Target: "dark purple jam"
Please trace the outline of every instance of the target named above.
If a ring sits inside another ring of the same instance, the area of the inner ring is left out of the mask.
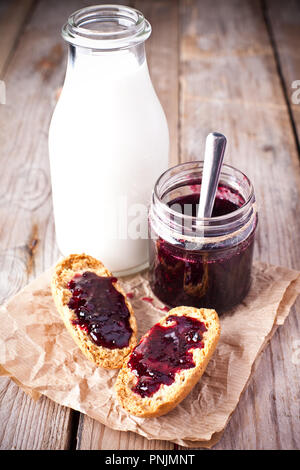
[[[82,274],[76,274],[68,284],[68,287],[73,294],[68,304],[69,308],[75,311],[78,318],[72,322],[88,333],[91,339],[96,345],[111,349],[128,347],[132,331],[129,321],[130,315],[124,297],[113,285],[118,280],[113,277],[101,277],[92,272],[87,271]]]
[[[197,319],[183,316],[179,317],[174,315],[169,315],[166,321],[171,326],[164,326],[157,324],[153,326],[146,337],[142,339],[133,351],[127,364],[138,379],[133,391],[143,397],[149,397],[159,390],[161,384],[171,385],[175,379],[175,374],[181,370],[188,369],[195,367],[193,359],[192,349],[199,348],[203,348],[203,334],[206,330],[205,324]]]
[[[214,308],[219,313],[226,311],[242,301],[249,289],[251,281],[251,271],[254,241],[254,229],[247,239],[234,246],[221,249],[206,250],[188,249],[184,243],[173,244],[161,238],[150,240],[150,285],[155,295],[163,302],[171,307],[183,305],[188,306]],[[245,201],[238,193],[224,186],[218,188],[215,204],[213,210],[212,217],[218,217],[234,212],[242,206]],[[168,204],[171,208],[179,212],[196,217],[200,187],[194,185],[190,194],[176,198]]]

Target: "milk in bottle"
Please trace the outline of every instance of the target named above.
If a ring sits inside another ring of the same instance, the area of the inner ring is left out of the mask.
[[[65,82],[51,121],[49,132],[49,148],[53,201],[57,243],[63,255],[85,252],[98,258],[113,272],[121,275],[140,270],[147,265],[147,209],[154,184],[160,174],[167,169],[169,142],[168,129],[165,116],[150,79],[145,53],[144,42],[150,35],[151,27],[140,12],[128,7],[103,5],[85,8],[71,15],[63,30],[63,37],[69,42],[69,55]]]

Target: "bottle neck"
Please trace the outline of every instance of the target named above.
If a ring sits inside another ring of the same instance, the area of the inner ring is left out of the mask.
[[[106,80],[119,79],[124,75],[134,73],[145,63],[146,59],[145,48],[144,43],[141,43],[126,49],[107,51],[101,51],[78,46],[71,44],[69,46],[67,73],[66,80],[75,74],[87,82],[95,79],[101,79],[101,83]]]
[[[77,46],[111,52],[111,51],[129,48],[134,45],[142,44],[151,35],[151,26],[141,12],[130,7],[119,5],[97,5],[84,8],[75,12],[69,16],[67,23],[62,27],[62,36],[69,43]]]

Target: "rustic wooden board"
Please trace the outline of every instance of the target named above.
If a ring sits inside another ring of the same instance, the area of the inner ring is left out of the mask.
[[[6,169],[0,174],[0,215],[1,219],[0,240],[0,297],[1,302],[15,293],[32,279],[51,265],[59,257],[55,243],[48,159],[47,138],[48,128],[52,111],[55,104],[57,88],[62,85],[65,69],[65,53],[60,34],[62,19],[67,17],[70,11],[80,7],[82,2],[48,2],[44,0],[36,5],[30,16],[7,65],[4,77],[7,93],[7,105],[0,105],[0,151],[1,167]],[[27,449],[64,449],[69,447],[72,411],[57,405],[45,397],[35,403],[8,379],[1,378],[0,411],[1,430],[0,439],[0,447],[6,449],[14,448]],[[15,17],[11,15],[5,22],[14,21]],[[7,24],[7,31],[14,30]]]
[[[179,58],[178,51],[179,33],[178,29],[179,15],[178,0],[157,0],[154,2],[147,0],[137,0],[133,2],[133,6],[143,12],[144,16],[149,20],[152,26],[152,34],[146,45],[148,63],[153,84],[165,111],[168,123],[170,136],[170,166],[176,165],[179,161],[178,148],[179,143],[178,138],[179,116],[179,82],[178,78],[179,70]]]
[[[62,449],[66,449],[69,447],[70,425],[70,413],[69,409],[60,406],[45,397],[42,398],[36,403],[29,397],[16,385],[8,379],[2,379],[0,382],[0,417],[1,421],[0,436],[0,449],[45,449],[49,450]]]
[[[280,69],[286,92],[286,97],[289,103],[291,112],[298,138],[298,150],[300,139],[300,50],[299,46],[300,38],[300,2],[296,0],[288,0],[284,1],[276,0],[267,0],[265,11],[270,28],[277,54],[277,58],[279,62]],[[293,89],[292,85],[295,81],[299,82],[294,84],[298,87]]]
[[[5,72],[5,68],[8,63],[11,54],[27,17],[32,7],[34,0],[2,0],[0,4],[0,30],[1,34],[0,49],[0,77],[1,79],[4,72]]]
[[[95,450],[99,449],[106,450],[104,449],[121,450],[156,450],[163,449],[165,450],[174,449],[174,444],[168,442],[157,440],[148,440],[137,434],[132,432],[125,432],[115,431],[88,417],[84,415],[81,415],[78,431],[77,449],[84,450]]]
[[[130,4],[141,11],[153,26],[152,36],[147,42],[147,59],[151,76],[155,89],[164,108],[168,121],[170,136],[170,165],[175,165],[178,161],[178,2],[173,0],[150,2],[146,0],[136,0]],[[81,415],[78,431],[77,449],[174,449],[174,444],[156,440],[150,441],[132,432],[121,432],[112,430],[86,416]]]
[[[14,53],[5,76],[8,100],[6,107],[1,109],[1,144],[1,161],[10,163],[2,176],[1,187],[1,214],[6,223],[5,230],[1,230],[1,300],[3,301],[15,293],[30,280],[52,264],[58,255],[55,239],[50,191],[47,144],[47,134],[52,110],[55,104],[57,92],[63,81],[66,50],[60,38],[60,30],[62,22],[70,13],[88,3],[80,1],[52,2],[40,1],[37,6]],[[69,445],[72,411],[63,408],[44,398],[35,404],[8,379],[2,379],[0,413],[6,421],[5,434],[1,442],[2,448],[65,448]],[[86,425],[84,419],[81,426],[82,432],[80,438],[82,446],[93,448],[107,448],[115,443],[116,448],[169,448],[168,444],[148,441],[134,434],[116,433],[91,420]],[[165,97],[168,89],[168,80],[160,81],[158,71],[154,76],[155,88],[160,96]],[[14,430],[25,421],[31,423],[30,427],[25,429],[20,442]],[[173,113],[169,120],[173,125],[173,142],[176,142],[177,114]],[[158,3],[153,13],[149,10],[150,17],[163,13],[166,18],[166,10]],[[19,413],[18,406],[14,403],[20,394],[23,398],[23,414]],[[171,74],[173,96],[177,95],[176,86],[178,82]],[[149,64],[152,69],[152,50],[149,44]],[[172,62],[168,56],[168,61],[165,65],[165,72]],[[53,429],[53,423],[59,423],[59,429]],[[177,56],[172,55],[175,60],[173,69],[176,69]],[[8,419],[6,414],[8,409],[13,410]],[[164,31],[162,43],[168,41]],[[98,440],[99,429],[104,437]],[[39,429],[39,435],[35,436],[34,429]],[[13,141],[7,137],[17,134]],[[176,10],[173,15],[177,27]],[[87,434],[91,439],[91,444],[87,443]],[[153,69],[159,70],[154,61]],[[173,41],[177,41],[175,29]],[[57,440],[53,441],[52,435],[57,436]],[[15,123],[19,123],[16,134]],[[92,435],[89,434],[89,429],[93,429]],[[23,77],[22,70],[27,71]]]
[[[255,258],[273,263],[300,269],[300,221],[299,217],[300,185],[299,162],[286,102],[277,71],[274,54],[264,19],[260,1],[245,0],[239,1],[232,0],[211,2],[207,0],[197,1],[186,0],[181,2],[180,69],[180,104],[181,154],[184,160],[197,159],[203,156],[205,137],[210,131],[218,130],[229,138],[225,161],[236,166],[246,173],[254,183],[260,214]],[[263,356],[258,369],[232,417],[221,440],[214,448],[221,449],[295,449],[300,447],[299,392],[299,366],[292,359],[300,335],[299,320],[300,302],[298,302],[285,325],[279,329]]]
[[[153,35],[147,46],[148,60],[154,85],[166,111],[171,135],[171,164],[203,156],[205,135],[212,130],[224,131],[229,141],[225,160],[245,171],[254,182],[260,211],[260,225],[255,256],[262,260],[300,269],[300,224],[299,215],[300,187],[299,162],[286,101],[276,66],[274,52],[260,2],[251,0],[232,0],[211,2],[207,0],[155,1],[137,0],[130,3],[144,12],[154,26]],[[56,260],[58,252],[55,242],[48,164],[47,132],[58,89],[62,85],[65,69],[65,48],[60,38],[60,26],[68,14],[90,2],[71,0],[65,2],[40,0],[29,17],[24,30],[16,41],[24,20],[18,15],[18,27],[6,26],[12,33],[9,49],[5,47],[4,76],[7,87],[7,105],[0,105],[0,162],[5,169],[0,176],[0,216],[3,222],[0,228],[0,296],[2,301],[12,295]],[[275,335],[228,425],[216,449],[296,449],[300,447],[299,390],[299,364],[293,359],[300,335],[299,319],[300,304],[299,300],[286,323]],[[0,449],[64,449],[70,447],[77,414],[44,398],[35,403],[8,379],[0,378]],[[114,431],[81,414],[77,436],[77,449],[173,449],[173,444],[157,441],[149,441],[135,434]],[[287,85],[294,72],[298,73],[298,54],[287,34],[289,26],[282,28],[282,17],[279,29],[271,1],[268,9],[284,77]],[[298,108],[291,107],[296,123]],[[0,14],[7,10],[1,2]],[[274,7],[279,8],[279,2],[274,1]]]

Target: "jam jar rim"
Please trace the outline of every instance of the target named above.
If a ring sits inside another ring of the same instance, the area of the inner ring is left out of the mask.
[[[221,170],[220,180],[230,176],[229,171],[235,176],[238,187],[241,188],[241,181],[245,181],[247,185],[247,197],[241,207],[232,212],[222,216],[207,218],[199,218],[192,216],[179,213],[170,208],[167,203],[162,201],[164,197],[172,188],[172,182],[174,189],[174,179],[180,172],[176,173],[169,188],[162,188],[160,196],[158,188],[167,174],[171,176],[165,180],[169,182],[172,177],[172,171],[182,169],[183,174],[185,169],[191,171],[184,176],[191,176],[191,172],[201,172],[203,168],[203,161],[197,160],[178,164],[166,170],[157,180],[152,193],[152,201],[149,212],[150,218],[155,217],[156,221],[155,225],[161,224],[161,228],[164,227],[177,238],[193,241],[201,240],[213,243],[213,239],[222,241],[234,236],[240,238],[241,232],[245,231],[246,239],[257,224],[257,212],[253,185],[249,178],[243,172],[232,166],[224,163]],[[176,218],[188,222],[192,226],[193,220],[197,225],[198,231],[182,236],[182,228],[183,224],[176,222]],[[227,185],[234,190],[234,184],[232,182]],[[178,183],[182,183],[187,179],[183,178]],[[177,188],[188,185],[178,184]],[[236,179],[238,175],[241,179]]]
[[[214,221],[214,220],[218,221],[228,219],[233,214],[238,214],[243,211],[244,208],[252,201],[254,194],[254,189],[252,184],[249,178],[241,171],[231,165],[223,164],[221,168],[229,168],[240,173],[247,181],[249,185],[250,189],[250,194],[247,200],[237,209],[230,213],[221,216],[213,217],[207,217],[197,218],[200,222],[202,220],[205,221]],[[163,173],[160,176],[156,182],[152,193],[156,196],[158,202],[164,206],[170,214],[178,216],[178,212],[172,210],[166,203],[162,202],[161,198],[157,193],[157,187],[163,177],[171,170],[181,167],[187,166],[194,163],[201,164],[203,165],[204,161],[201,160],[197,161],[193,161],[181,163],[169,168]],[[184,215],[185,218],[194,219],[196,218],[194,216]]]
[[[82,8],[75,11],[69,16],[67,21],[62,28],[62,38],[73,45],[97,50],[108,51],[124,49],[137,45],[145,41],[150,36],[152,29],[149,22],[139,10],[128,6],[115,4],[104,4],[100,5],[93,5]],[[116,19],[131,22],[132,24],[122,30],[114,31],[104,31],[92,29],[82,26],[100,20],[106,21]]]

